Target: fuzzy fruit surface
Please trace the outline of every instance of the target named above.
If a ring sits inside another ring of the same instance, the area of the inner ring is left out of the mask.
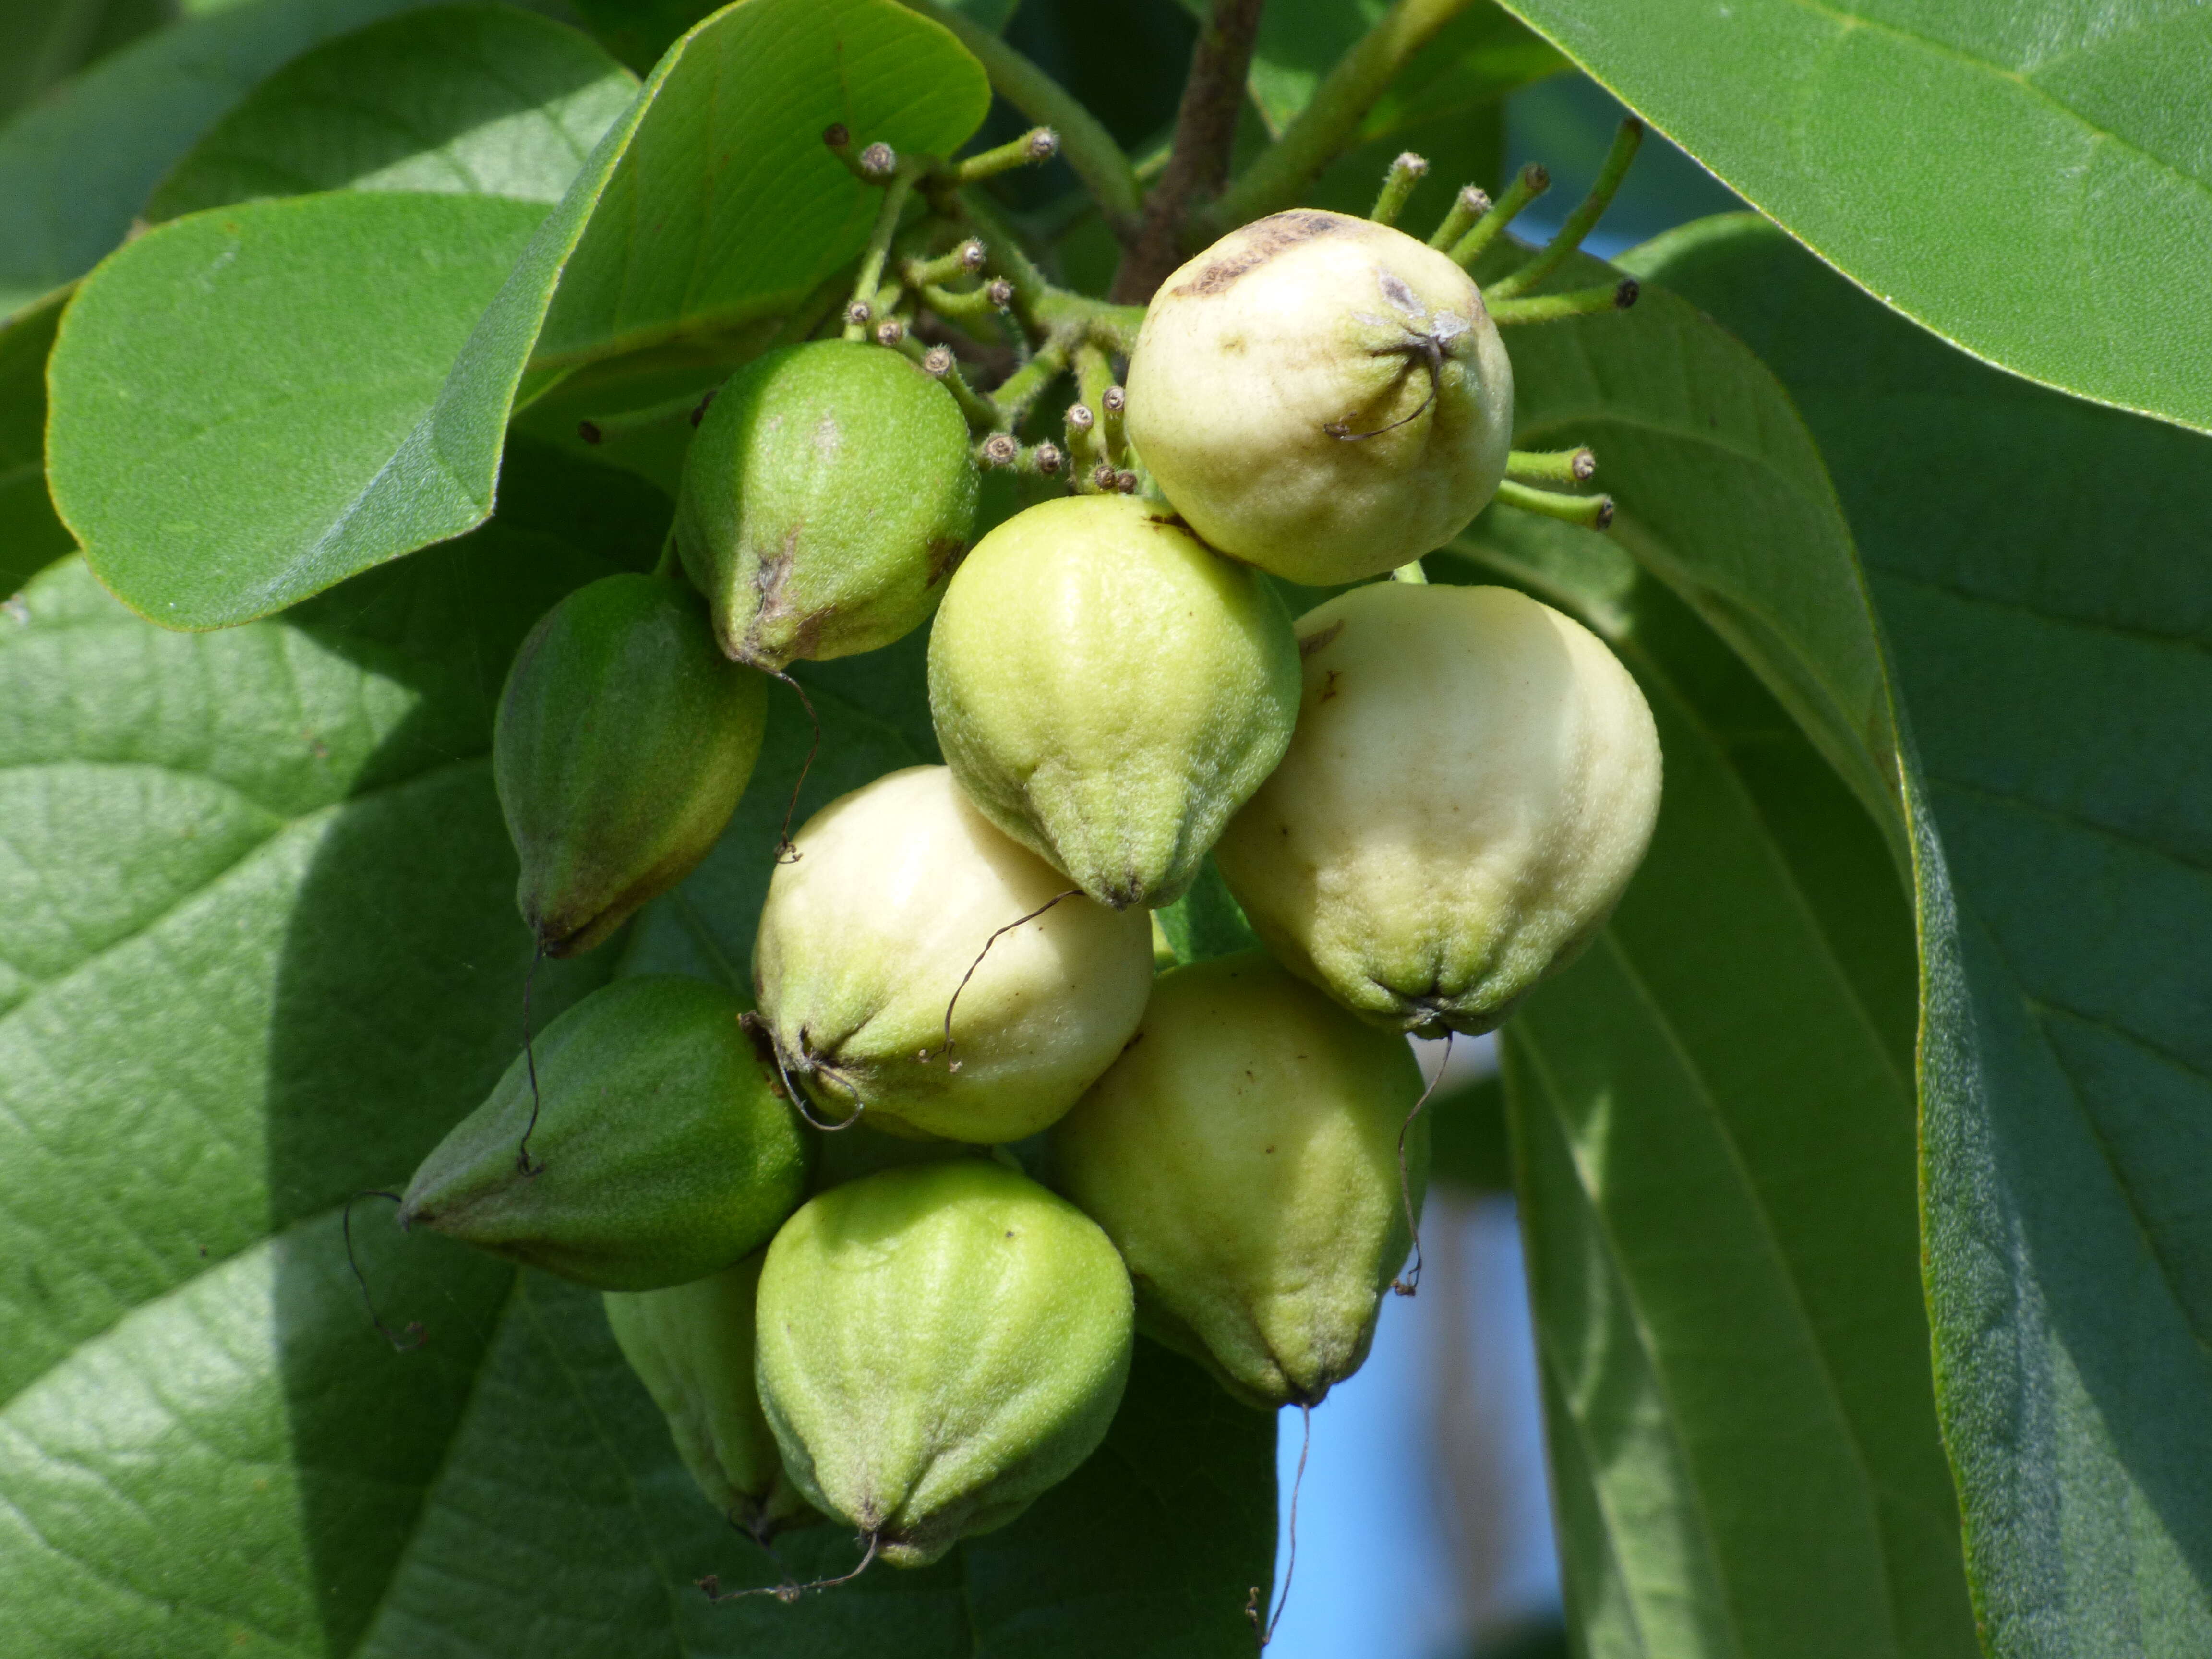
[[[1365,1018],[1425,1036],[1490,1030],[1540,979],[1571,959],[1602,925],[1642,860],[1656,818],[1662,769],[1655,723],[1637,684],[1607,647],[1577,622],[1510,589],[1382,582],[1338,596],[1299,621],[1305,684],[1297,734],[1282,765],[1231,825],[1216,851],[1219,869],[1256,932],[1282,962]]]
[[[608,1293],[603,1297],[609,1323],[623,1352],[664,1414],[680,1457],[709,1504],[763,1542],[781,1528],[809,1518],[810,1508],[784,1471],[781,1455],[760,1403],[756,1377],[756,1297],[765,1253],[757,1252],[733,1266],[700,1279],[657,1291]]]
[[[1420,1093],[1420,1073],[1404,1040],[1361,1022],[1256,951],[1180,967],[1160,977],[1137,1039],[1052,1133],[1054,1179],[1115,1241],[1134,1281],[1143,1328],[1209,1366],[1236,1396],[1261,1407],[1316,1403],[1364,1362],[1383,1295],[1409,1250],[1396,1147],[1400,1131]],[[1407,1136],[1407,1180],[1417,1212],[1427,1181],[1428,1122],[1423,1116]]]
[[[1056,866],[1094,899],[1114,908],[1170,904],[1188,889],[1223,826],[1281,759],[1294,723],[1300,682],[1294,634],[1280,602],[1255,572],[1211,552],[1158,505],[1121,495],[1079,495],[1047,501],[1019,514],[987,535],[955,577],[930,637],[929,679],[933,720],[948,763],[971,799],[1001,829]]]
[[[928,619],[969,541],[979,489],[966,422],[950,392],[898,353],[865,342],[822,341],[772,350],[738,371],[709,404],[687,452],[673,533],[686,573],[711,602],[717,638],[730,658],[773,672],[798,659],[823,660],[888,646]]]
[[[726,659],[714,646],[705,607],[679,582],[627,573],[593,582],[569,594],[538,623],[516,653],[495,720],[494,770],[500,801],[521,866],[516,896],[524,920],[548,955],[564,957],[595,947],[643,904],[678,884],[706,855],[727,824],[755,767],[765,721],[765,680]]]
[[[1127,372],[1127,431],[1168,501],[1211,545],[1291,581],[1327,586],[1383,573],[1438,547],[1462,530],[1492,497],[1507,466],[1513,415],[1512,366],[1474,283],[1449,257],[1395,230],[1341,214],[1298,208],[1233,231],[1169,276],[1150,307]]]
[[[649,1291],[695,1280],[758,1249],[801,1199],[811,1171],[813,1146],[738,1023],[743,1005],[723,988],[679,975],[624,978],[592,994],[549,1024],[534,1042],[541,1108],[527,1149],[538,1173],[523,1174],[517,1155],[532,1108],[527,1060],[519,1055],[482,1105],[454,1127],[415,1173],[399,1212],[403,1226],[425,1225],[505,1258],[604,1290]]]
[[[974,1159],[885,1172],[837,1188],[807,1202],[775,1238],[760,1284],[758,1376],[762,1401],[793,1481],[816,1507],[877,1538],[881,1554],[898,1566],[926,1565],[962,1538],[1005,1524],[1082,1462],[1103,1439],[1122,1395],[1130,1360],[1133,1316],[1129,1279],[1106,1235],[1071,1204],[995,1163]]]
[[[871,1122],[983,1144],[1018,1139],[1050,1125],[1112,1061],[1141,1017],[1152,973],[1150,928],[1143,911],[1115,912],[1077,894],[992,941],[994,935],[1070,890],[1068,882],[1033,853],[1002,835],[966,799],[945,767],[918,767],[891,773],[823,808],[795,836],[796,860],[775,868],[757,935],[752,971],[760,1013],[789,1076],[831,1117],[864,1107]],[[951,1055],[942,1053],[945,1014],[957,993]]]

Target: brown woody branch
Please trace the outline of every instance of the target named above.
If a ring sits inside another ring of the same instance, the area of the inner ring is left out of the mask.
[[[1181,101],[1170,161],[1146,202],[1144,216],[1116,270],[1110,297],[1121,303],[1144,303],[1182,259],[1182,234],[1187,222],[1200,204],[1220,193],[1227,179],[1232,143],[1241,109],[1263,0],[1213,0],[1200,34]]]

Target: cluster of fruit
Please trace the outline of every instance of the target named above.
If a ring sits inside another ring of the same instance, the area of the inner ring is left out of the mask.
[[[520,908],[545,953],[587,951],[697,864],[727,823],[760,748],[767,673],[886,645],[930,620],[928,696],[945,763],[894,772],[822,809],[782,851],[757,927],[750,1009],[726,988],[675,976],[619,980],[556,1018],[414,1177],[401,1216],[605,1291],[611,1323],[708,1497],[759,1537],[812,1514],[842,1520],[894,1564],[919,1564],[1012,1516],[1093,1451],[1117,1407],[1137,1328],[1200,1361],[1244,1401],[1310,1406],[1360,1364],[1415,1226],[1426,1160],[1419,1073],[1404,1035],[1486,1031],[1599,928],[1641,858],[1657,808],[1661,757],[1635,684],[1602,644],[1574,621],[1506,588],[1427,586],[1417,561],[1467,526],[1510,475],[1584,477],[1583,459],[1512,453],[1512,369],[1482,294],[1455,253],[1483,224],[1467,203],[1446,248],[1334,212],[1285,212],[1233,232],[1167,280],[1128,349],[1126,377],[1068,410],[1072,490],[1014,514],[969,550],[982,466],[1019,451],[1004,428],[977,441],[940,347],[925,354],[882,308],[881,261],[836,338],[779,348],[742,368],[703,412],[689,456],[665,574],[609,577],[564,599],[520,647],[498,714],[496,781],[521,861]],[[1156,971],[1153,914],[1189,890],[1208,853],[1266,948]],[[1271,579],[1339,586],[1394,572],[1292,619]],[[967,241],[933,275],[988,285]]]

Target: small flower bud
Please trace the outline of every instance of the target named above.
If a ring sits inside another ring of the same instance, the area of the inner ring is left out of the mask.
[[[1061,471],[1065,459],[1063,452],[1056,446],[1048,441],[1037,444],[1033,452],[1035,465],[1040,474],[1048,477],[1056,475]]]
[[[973,272],[980,272],[987,261],[987,249],[980,239],[970,238],[961,244],[957,252],[957,259],[963,269]]]
[[[833,123],[823,130],[823,140],[826,146],[835,150],[841,150],[848,147],[850,143],[850,131],[843,123]]]
[[[1101,404],[1105,412],[1110,415],[1120,415],[1126,409],[1127,397],[1125,389],[1119,386],[1109,386],[1101,395]]]
[[[1139,482],[1134,471],[1126,470],[1118,473],[1116,478],[1116,487],[1120,493],[1126,495],[1134,495],[1138,489]]]
[[[896,348],[905,337],[905,326],[896,317],[884,319],[875,329],[875,338],[880,345],[889,348]]]
[[[1462,188],[1460,193],[1460,199],[1466,211],[1478,217],[1490,211],[1493,204],[1486,191],[1471,185]]]
[[[942,344],[931,347],[921,358],[921,366],[926,373],[940,380],[951,372],[954,365],[954,355],[949,348]]]
[[[1585,482],[1593,477],[1596,470],[1596,462],[1593,451],[1585,448],[1576,451],[1571,460],[1570,468],[1572,477],[1578,482]]]
[[[844,315],[847,322],[855,325],[865,325],[872,319],[872,309],[866,301],[855,300],[847,307]]]
[[[862,173],[870,179],[879,181],[887,181],[896,170],[898,160],[896,151],[887,143],[878,141],[868,144],[860,153],[857,162]]]
[[[988,301],[994,308],[1004,310],[1010,307],[1015,295],[1015,286],[1011,281],[1000,276],[985,284],[984,292]]]
[[[1048,127],[1041,127],[1032,131],[1026,137],[1026,149],[1032,161],[1041,162],[1048,160],[1057,154],[1060,147],[1060,139],[1056,131]]]
[[[1066,412],[1066,424],[1069,433],[1079,434],[1089,432],[1096,422],[1093,413],[1086,404],[1077,403],[1070,405]]]
[[[1408,151],[1400,154],[1394,164],[1395,169],[1416,179],[1425,177],[1430,169],[1426,159],[1416,153]]]
[[[1018,457],[1018,443],[1009,433],[994,433],[982,442],[981,459],[986,466],[1002,466],[1012,464]]]
[[[1111,464],[1101,463],[1094,469],[1091,477],[1092,485],[1102,493],[1114,493],[1119,490],[1118,474]]]

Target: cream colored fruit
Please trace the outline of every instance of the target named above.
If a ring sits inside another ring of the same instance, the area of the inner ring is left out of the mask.
[[[765,1253],[760,1251],[718,1273],[672,1288],[635,1293],[609,1292],[604,1297],[608,1321],[620,1348],[664,1413],[679,1455],[708,1500],[736,1523],[763,1540],[809,1516],[808,1506],[785,1472],[777,1446],[760,1402],[755,1376],[756,1297]]]
[[[967,801],[945,767],[917,767],[890,774],[823,808],[795,837],[796,860],[776,867],[760,920],[752,969],[759,1015],[788,1077],[812,1099],[817,1115],[842,1118],[863,1107],[872,1122],[981,1144],[1017,1139],[1049,1126],[1112,1061],[1140,1018],[1153,974],[1149,921],[1143,910],[1112,911],[1077,893],[1022,921],[1070,888],[1066,878],[995,828]],[[951,1054],[943,1052],[945,1015],[957,991]]]
[[[1410,1248],[1396,1142],[1421,1088],[1419,1071],[1403,1039],[1363,1023],[1255,951],[1176,969],[1160,978],[1137,1039],[1052,1133],[1054,1180],[1115,1242],[1136,1284],[1140,1321],[1147,1332],[1204,1361],[1240,1397],[1258,1405],[1315,1404],[1364,1362],[1382,1297]],[[1407,1187],[1417,1211],[1425,1186],[1429,1127],[1425,1115],[1407,1133]]]
[[[1291,736],[1300,683],[1291,617],[1257,573],[1210,551],[1158,505],[1119,495],[1081,495],[1047,501],[1018,514],[988,534],[953,578],[931,633],[928,678],[933,720],[946,760],[970,799],[1001,829],[1048,860],[1094,898],[1115,908],[1170,904],[1187,890],[1225,822],[1275,767]]]
[[[1100,1228],[1059,1196],[990,1160],[969,1159],[880,1173],[830,1190],[801,1206],[770,1246],[760,1287],[757,1376],[763,1402],[793,1481],[816,1506],[866,1534],[895,1566],[926,1565],[963,1537],[1002,1525],[1080,1464],[1104,1437],[1126,1385],[1133,1336],[1132,1291],[1121,1262]]]
[[[1603,924],[1645,854],[1660,802],[1662,762],[1653,717],[1634,681],[1603,643],[1571,618],[1510,589],[1380,583],[1339,595],[1299,621],[1305,684],[1297,732],[1284,763],[1231,825],[1216,850],[1221,872],[1259,934],[1284,963],[1372,1021],[1426,1036],[1490,1030],[1539,980],[1571,959]]]
[[[1216,548],[1293,581],[1325,586],[1382,573],[1440,546],[1466,526],[1493,495],[1505,470],[1514,416],[1511,363],[1473,280],[1447,256],[1392,228],[1337,213],[1301,208],[1260,220],[1225,236],[1170,276],[1151,303],[1128,370],[1127,430],[1162,492],[1197,532]]]

